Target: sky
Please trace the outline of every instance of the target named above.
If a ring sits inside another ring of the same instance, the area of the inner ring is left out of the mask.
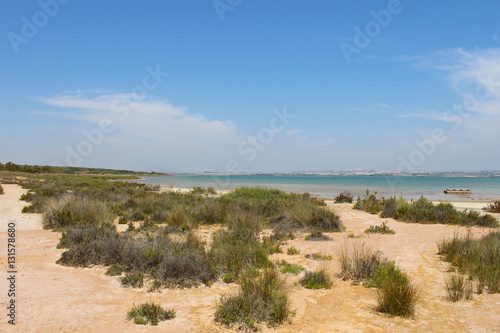
[[[106,1],[49,0],[31,1],[2,0],[0,6],[0,162],[12,161],[19,164],[64,165],[169,172],[274,172],[358,169],[424,171],[500,170],[500,2],[493,0],[463,1],[410,1],[245,0],[153,1],[112,0]]]

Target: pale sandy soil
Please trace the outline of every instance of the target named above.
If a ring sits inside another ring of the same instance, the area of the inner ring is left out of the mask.
[[[296,312],[291,325],[287,324],[275,330],[264,328],[264,332],[494,332],[500,331],[500,295],[475,295],[474,300],[451,303],[445,300],[444,280],[447,266],[436,254],[438,241],[457,232],[466,232],[466,229],[453,226],[407,224],[352,210],[349,204],[328,206],[338,212],[347,228],[347,233],[329,234],[334,240],[329,242],[306,242],[303,235],[289,243],[302,251],[299,255],[276,254],[274,258],[301,264],[309,268],[326,267],[334,277],[334,287],[330,290],[312,291],[293,285],[298,277],[288,276],[292,305]],[[6,270],[6,226],[9,221],[15,221],[18,229],[16,241],[18,278],[16,302],[18,314],[16,327],[6,324],[7,318],[3,314],[0,323],[0,332],[220,332],[231,331],[214,323],[213,316],[215,305],[221,294],[233,292],[238,287],[234,284],[216,283],[211,287],[177,290],[164,290],[160,293],[147,293],[145,289],[122,289],[117,278],[104,275],[105,268],[99,267],[80,269],[60,266],[54,263],[63,251],[55,249],[61,234],[41,229],[41,216],[32,214],[28,215],[19,213],[25,203],[17,200],[25,191],[15,185],[3,185],[5,192],[0,199],[0,264]],[[353,285],[334,276],[339,273],[338,253],[345,242],[363,241],[395,260],[422,290],[422,297],[419,303],[415,320],[392,318],[376,312],[375,290]],[[147,301],[153,301],[177,310],[177,317],[156,327],[136,325],[126,319],[126,314],[132,306]],[[362,232],[371,225],[386,221],[396,231],[396,235],[375,235],[367,236]],[[304,254],[319,252],[333,255],[333,260],[326,263],[305,259]],[[6,308],[7,281],[3,276],[0,283],[1,307]],[[362,236],[360,240],[346,239],[349,233]],[[210,230],[198,230],[199,234],[207,239]],[[486,231],[475,227],[472,232],[480,234]]]

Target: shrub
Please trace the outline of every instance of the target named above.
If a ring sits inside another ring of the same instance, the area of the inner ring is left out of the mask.
[[[300,254],[300,250],[296,248],[293,246],[289,246],[287,249],[287,254],[290,255],[296,255]]]
[[[367,279],[372,279],[381,264],[386,262],[387,260],[380,251],[374,251],[369,248],[363,243],[353,242],[350,247],[347,245],[340,251],[341,274],[340,274],[343,279],[350,279],[356,282],[360,282]]]
[[[118,224],[128,224],[128,219],[125,217],[120,217],[118,221]]]
[[[377,293],[378,310],[389,314],[392,316],[400,316],[406,318],[413,318],[415,313],[415,307],[420,295],[419,289],[415,286],[396,276],[389,276],[387,280],[383,283],[383,288],[379,289]]]
[[[161,306],[154,303],[149,303],[147,302],[138,306],[134,306],[127,316],[129,320],[133,319],[135,324],[145,325],[149,323],[155,327],[161,321],[169,320],[175,318],[176,314],[176,310],[172,309],[163,309]]]
[[[318,252],[317,253],[309,254],[305,255],[305,258],[313,260],[318,260],[323,261],[330,260],[333,258],[329,255],[322,254]]]
[[[448,261],[462,273],[468,275],[469,279],[478,281],[478,292],[482,292],[483,287],[487,286],[490,293],[496,293],[500,292],[500,231],[494,231],[479,238],[474,238],[470,233],[462,237],[456,234],[450,239],[445,239],[438,244],[439,253],[443,256],[444,260]]]
[[[383,222],[382,225],[373,225],[364,231],[366,233],[372,233],[391,234],[395,234],[395,231],[391,229],[385,224],[388,222]]]
[[[462,299],[469,300],[473,298],[473,286],[472,281],[468,280],[465,276],[455,273],[451,273],[447,278],[445,282],[446,289],[448,294],[448,299],[452,302],[456,302]]]
[[[259,323],[265,323],[269,326],[276,326],[281,324],[289,319],[293,313],[290,308],[290,304],[284,279],[280,277],[276,269],[272,268],[266,268],[260,276],[256,277],[249,276],[248,274],[242,274],[240,281],[240,289],[236,295],[230,296],[223,296],[218,304],[215,316],[216,321],[220,322],[226,325],[237,324],[245,328],[256,330]]]
[[[397,283],[403,285],[411,283],[406,275],[402,273],[398,266],[397,267],[393,261],[387,261],[379,265],[373,277],[369,280],[365,280],[364,285],[368,287],[377,287],[383,290],[388,282],[393,283]]]
[[[309,289],[329,289],[332,287],[333,283],[328,275],[325,271],[321,270],[319,271],[315,271],[311,272],[311,271],[306,272],[304,277],[299,281],[302,286]]]
[[[332,239],[326,235],[325,235],[320,231],[314,231],[309,235],[305,237],[305,240],[308,241],[331,241]]]
[[[493,213],[500,213],[500,201],[494,201],[496,202],[492,203],[483,209],[485,210],[485,211]]]
[[[214,263],[219,269],[223,271],[225,275],[224,280],[227,282],[232,282],[237,278],[244,267],[251,265],[261,268],[270,264],[266,251],[258,241],[256,235],[248,228],[244,227],[240,229],[235,227],[228,230],[219,230],[214,234],[210,254]]]
[[[70,195],[66,195],[59,199],[50,199],[43,215],[43,227],[46,229],[56,229],[73,225],[88,226],[93,225],[98,226],[112,223],[112,219],[111,215],[108,211],[105,204],[99,201],[85,197]]]
[[[144,274],[140,272],[136,272],[138,273],[126,273],[124,277],[121,278],[121,282],[122,286],[127,287],[140,288],[143,286]]]
[[[384,199],[378,199],[376,196],[377,192],[373,193],[375,194],[370,194],[368,188],[365,195],[362,200],[358,195],[358,198],[353,208],[354,209],[368,212],[372,214],[376,214],[383,210],[384,203]]]
[[[333,212],[329,210],[313,204],[309,201],[301,200],[301,201],[289,208],[286,212],[286,220],[293,225],[303,228],[328,232],[339,232],[344,230],[344,227],[338,216]]]
[[[105,274],[109,276],[119,276],[121,275],[123,271],[123,267],[119,264],[112,264],[108,269]]]
[[[335,204],[336,203],[352,203],[353,201],[353,197],[351,193],[346,191],[345,191],[341,193],[334,199]]]
[[[293,264],[289,263],[284,260],[282,260],[276,263],[280,268],[281,266],[281,272],[284,273],[290,273],[296,275],[302,272],[303,271],[305,271],[305,268],[297,264]]]
[[[4,190],[1,184],[0,185],[0,195],[3,195],[4,194]]]

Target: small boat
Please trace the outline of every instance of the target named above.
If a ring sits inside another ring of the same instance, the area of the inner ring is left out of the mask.
[[[469,195],[474,193],[469,189],[445,189],[444,192],[446,194],[452,194]]]

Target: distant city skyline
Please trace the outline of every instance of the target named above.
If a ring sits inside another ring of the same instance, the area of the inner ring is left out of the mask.
[[[168,172],[278,172],[352,169],[416,171],[500,170],[500,27],[498,20],[500,2],[487,1],[443,3],[402,0],[352,2],[298,1],[164,1],[160,2],[39,0],[18,2],[6,1],[0,4],[1,87],[0,163],[60,165]]]

